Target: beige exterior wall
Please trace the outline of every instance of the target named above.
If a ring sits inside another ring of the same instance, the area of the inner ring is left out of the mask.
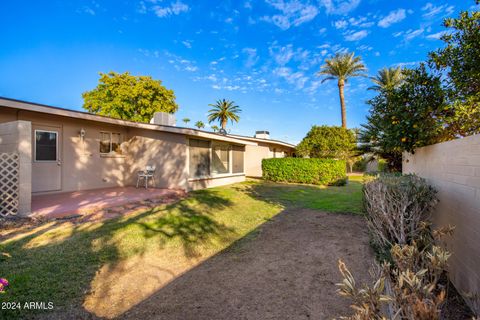
[[[417,149],[414,155],[405,154],[403,161],[403,173],[414,173],[424,178],[438,189],[439,202],[434,213],[434,223],[438,226],[450,224],[456,227],[454,235],[448,242],[448,248],[453,254],[450,260],[450,272],[452,280],[460,293],[476,293],[480,299],[480,155],[480,134],[469,137],[437,144]],[[476,304],[476,311],[480,312],[480,300]]]
[[[17,153],[19,156],[19,196],[18,215],[22,216],[26,216],[30,214],[31,210],[31,163],[32,159],[31,148],[31,123],[26,121],[15,121],[11,122],[0,123],[0,153]],[[6,117],[2,119],[11,120]]]
[[[246,176],[251,177],[262,177],[262,169],[261,167],[263,159],[272,158],[282,158],[287,156],[291,154],[294,150],[293,148],[287,149],[289,148],[278,146],[274,146],[270,144],[262,142],[258,142],[258,145],[254,146],[248,145],[246,146],[245,163],[245,172]]]
[[[123,139],[126,140],[128,136],[128,130],[124,127],[90,121],[81,120],[65,117],[48,115],[32,112],[20,111],[18,115],[19,119],[30,121],[33,127],[46,126],[60,127],[62,145],[60,149],[61,171],[61,189],[53,192],[66,192],[120,186],[125,186],[126,159],[126,155],[114,155],[112,156],[100,154],[99,145],[101,131],[117,132],[122,134]],[[81,128],[85,130],[85,137],[81,140],[80,133]]]
[[[61,165],[61,189],[53,191],[33,193],[38,194],[65,192],[120,186],[136,185],[137,171],[144,169],[146,165],[156,165],[156,186],[164,188],[197,189],[244,181],[245,175],[239,175],[191,181],[188,178],[188,139],[187,135],[124,126],[87,120],[78,119],[29,111],[17,110],[0,106],[0,123],[20,119],[30,124],[33,128],[46,127],[58,128],[61,139],[60,155]],[[123,141],[121,155],[109,155],[101,154],[99,148],[101,131],[120,133]],[[31,140],[34,134],[31,129],[27,131]],[[85,136],[81,139],[80,132],[83,128]],[[33,144],[28,149],[32,155]],[[32,169],[32,158],[28,163]],[[261,166],[261,159],[256,163]]]
[[[144,169],[146,165],[156,165],[156,187],[169,188],[194,189],[211,187],[243,181],[245,176],[262,177],[261,164],[263,158],[283,157],[293,152],[293,148],[253,139],[241,140],[239,136],[227,137],[191,130],[187,134],[178,132],[179,128],[168,128],[169,132],[144,128],[139,124],[120,124],[111,119],[105,123],[101,117],[98,121],[86,117],[91,115],[79,114],[80,119],[62,115],[62,109],[48,109],[49,113],[0,106],[0,123],[22,120],[32,125],[27,134],[33,142],[34,129],[58,131],[60,144],[58,162],[50,162],[49,170],[43,170],[44,166],[30,158],[29,165],[34,194],[66,192],[130,185],[136,185],[137,171]],[[200,136],[209,140],[219,139],[235,144],[246,144],[244,160],[244,173],[199,180],[189,180],[188,169],[188,137],[196,138]],[[101,132],[121,133],[122,139],[122,154],[101,154],[99,148]],[[29,153],[32,158],[34,145],[30,142]],[[60,178],[54,179],[54,173],[60,172]],[[56,186],[53,188],[44,188],[45,185]],[[83,138],[80,134],[82,128],[85,133]]]
[[[183,135],[140,129],[131,129],[129,133],[128,150],[128,170],[126,178],[126,183],[132,185],[136,184],[138,170],[144,170],[147,165],[156,165],[156,170],[155,177],[157,187],[188,189],[187,144],[187,137]]]

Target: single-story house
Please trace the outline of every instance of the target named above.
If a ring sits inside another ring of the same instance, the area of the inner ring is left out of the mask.
[[[224,135],[195,129],[178,127],[164,122],[171,117],[155,116],[149,124],[128,121],[34,103],[5,98],[0,98],[0,151],[3,189],[0,181],[0,189],[4,195],[2,202],[5,206],[5,199],[9,186],[17,185],[20,199],[17,211],[19,215],[28,215],[31,195],[68,192],[111,187],[135,186],[138,172],[148,165],[156,165],[155,175],[156,187],[189,190],[211,187],[244,181],[246,176],[261,177],[261,160],[265,158],[289,156],[294,152],[294,145],[285,142],[269,139],[268,132],[260,131],[253,137],[228,134]],[[12,163],[16,163],[16,180],[8,171]],[[17,156],[13,160],[9,158],[8,154]]]

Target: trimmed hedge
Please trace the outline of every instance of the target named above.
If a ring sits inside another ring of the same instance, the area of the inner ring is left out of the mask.
[[[308,158],[273,158],[262,160],[263,179],[278,182],[303,183],[307,184],[328,185],[343,185],[347,182],[346,175],[346,162],[343,160]]]

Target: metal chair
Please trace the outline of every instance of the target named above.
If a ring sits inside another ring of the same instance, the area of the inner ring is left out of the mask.
[[[149,166],[147,165],[145,170],[141,171],[138,171],[137,177],[137,181],[136,188],[140,187],[139,186],[140,181],[143,179],[144,181],[144,185],[147,190],[148,186],[148,180],[151,179],[153,183],[153,186],[156,187],[155,182],[154,176],[156,168],[156,166]]]

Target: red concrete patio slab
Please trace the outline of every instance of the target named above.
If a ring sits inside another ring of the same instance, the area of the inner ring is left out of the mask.
[[[32,217],[59,218],[78,215],[90,214],[105,208],[116,207],[132,203],[150,199],[158,199],[164,197],[171,197],[178,196],[183,192],[179,190],[151,188],[147,189],[143,188],[127,187],[110,188],[81,191],[53,194],[32,196]]]

